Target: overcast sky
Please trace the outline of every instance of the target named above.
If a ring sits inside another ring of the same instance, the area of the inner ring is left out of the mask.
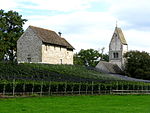
[[[108,52],[108,47],[113,33],[116,25],[116,20],[119,26],[122,30],[129,46],[129,50],[136,50],[145,51],[150,53],[150,0],[92,0],[2,0],[0,4],[0,8],[6,11],[11,10],[17,11],[21,15],[22,15],[24,19],[29,19],[24,26],[24,30],[30,25],[31,25],[48,29],[53,30],[57,32],[62,32],[62,36],[68,40],[75,48],[75,53],[81,49],[87,49],[91,48],[99,50],[103,47],[106,47],[105,52]]]

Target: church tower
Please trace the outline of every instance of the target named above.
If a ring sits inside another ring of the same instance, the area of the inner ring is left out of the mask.
[[[115,30],[113,34],[112,38],[109,45],[109,62],[113,64],[117,64],[122,70],[124,69],[124,65],[125,59],[123,58],[124,52],[125,54],[128,50],[128,45],[126,41],[122,31],[120,27],[119,29],[116,25]]]

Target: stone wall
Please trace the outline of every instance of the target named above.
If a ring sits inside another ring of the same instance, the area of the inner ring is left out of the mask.
[[[33,29],[28,28],[25,33],[21,36],[17,42],[17,61],[20,62],[40,62],[42,61],[41,57],[41,53],[42,47],[41,49],[42,42],[36,35],[32,30]]]
[[[109,48],[109,62],[115,64],[117,64],[122,70],[122,66],[124,65],[123,53],[124,55],[124,48],[125,48],[123,44],[121,42],[116,31],[115,31],[110,43]],[[118,57],[116,58],[114,57],[114,53],[117,53],[118,55]]]
[[[31,28],[28,28],[25,32],[19,39],[17,42],[17,61],[20,63],[28,62],[37,63],[41,63],[58,64],[73,64],[73,51],[71,50],[67,50],[67,48],[58,46],[56,46],[48,44],[44,45],[40,38],[36,36],[36,35],[32,30]]]

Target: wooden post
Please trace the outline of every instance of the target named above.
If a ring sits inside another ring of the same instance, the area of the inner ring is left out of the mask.
[[[92,83],[92,96],[93,94],[93,88],[94,90],[93,84],[93,80]]]
[[[121,83],[121,88],[122,92],[121,93],[123,94],[124,87],[122,86],[124,86],[124,82]]]
[[[142,90],[144,90],[144,82],[143,84],[142,87],[143,85]]]
[[[74,84],[73,83],[71,88],[72,90],[72,96],[73,94],[74,88]]]
[[[137,83],[137,93],[139,93],[139,88],[140,90],[139,86],[139,83]]]
[[[129,90],[129,82],[127,82],[127,90]]]
[[[32,88],[32,96],[34,92],[34,83],[33,81]]]
[[[104,85],[105,89],[104,87],[105,91],[105,94],[107,94],[107,87],[108,86]]]
[[[51,95],[51,80],[49,84],[48,94]]]
[[[113,93],[112,92],[112,85],[110,84],[109,94]]]
[[[3,91],[3,95],[5,95],[6,85],[4,82]]]
[[[42,80],[41,87],[40,96],[42,96],[43,90],[43,82]]]
[[[86,84],[86,94],[88,94],[88,84]]]
[[[23,85],[23,95],[25,95],[25,82]]]
[[[67,92],[67,82],[65,82],[65,95]]]
[[[13,97],[15,94],[15,79],[13,79]]]
[[[81,93],[81,81],[79,84],[79,96]]]
[[[98,90],[99,88],[99,95],[101,92],[101,85],[99,84]]]
[[[133,90],[132,94],[134,92],[135,88],[134,83],[133,85]]]
[[[116,90],[118,90],[118,80],[116,83]]]
[[[58,93],[59,83],[58,85],[57,83],[56,90],[57,95]]]

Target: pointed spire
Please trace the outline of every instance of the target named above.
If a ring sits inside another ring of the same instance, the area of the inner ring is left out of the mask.
[[[116,21],[116,26],[117,28],[118,21]]]

